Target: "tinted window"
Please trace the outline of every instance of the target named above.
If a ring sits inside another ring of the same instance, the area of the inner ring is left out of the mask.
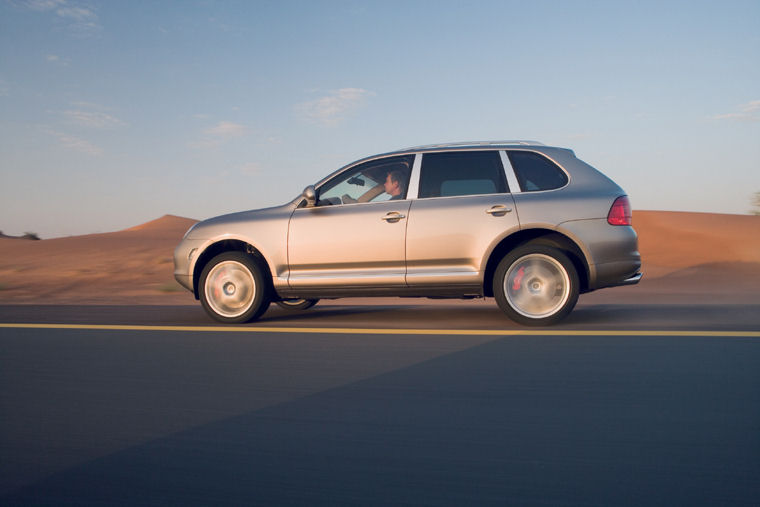
[[[372,202],[395,199],[405,199],[414,155],[408,155],[375,160],[364,163],[340,174],[320,187],[319,194],[318,206]],[[390,174],[391,181],[397,184],[385,186]],[[394,194],[389,194],[386,190],[390,190]]]
[[[470,151],[466,152],[434,153],[426,154],[423,157],[419,188],[419,198],[504,193],[508,191],[504,172],[498,151]]]
[[[567,174],[551,161],[545,157],[534,152],[520,151],[509,151],[508,155],[515,172],[521,188],[523,192],[532,191],[549,190],[562,187],[568,183]]]

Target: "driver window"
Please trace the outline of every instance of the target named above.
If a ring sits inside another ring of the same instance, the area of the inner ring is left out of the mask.
[[[406,155],[375,160],[358,165],[342,173],[326,183],[319,188],[317,206],[361,203],[405,199],[414,158],[414,155]]]

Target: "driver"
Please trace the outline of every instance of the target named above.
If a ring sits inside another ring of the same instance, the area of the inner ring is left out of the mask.
[[[391,200],[398,200],[403,199],[405,191],[405,178],[401,171],[397,170],[393,170],[388,172],[384,186],[385,192],[391,196]]]

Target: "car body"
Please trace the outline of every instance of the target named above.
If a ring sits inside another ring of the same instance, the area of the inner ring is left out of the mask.
[[[368,157],[342,167],[282,206],[230,214],[205,220],[191,227],[175,251],[175,279],[197,297],[211,317],[223,322],[245,322],[259,317],[273,301],[286,308],[307,308],[321,298],[384,296],[454,298],[493,297],[510,318],[525,325],[543,325],[558,322],[573,309],[579,294],[611,286],[634,284],[641,278],[637,236],[631,224],[631,209],[625,192],[609,178],[576,157],[572,150],[529,141],[494,141],[421,146]]]

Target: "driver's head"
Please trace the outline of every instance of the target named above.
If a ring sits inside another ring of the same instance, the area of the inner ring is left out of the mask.
[[[402,192],[402,186],[403,176],[400,171],[396,170],[388,172],[384,186],[385,192],[392,196],[399,196]]]

